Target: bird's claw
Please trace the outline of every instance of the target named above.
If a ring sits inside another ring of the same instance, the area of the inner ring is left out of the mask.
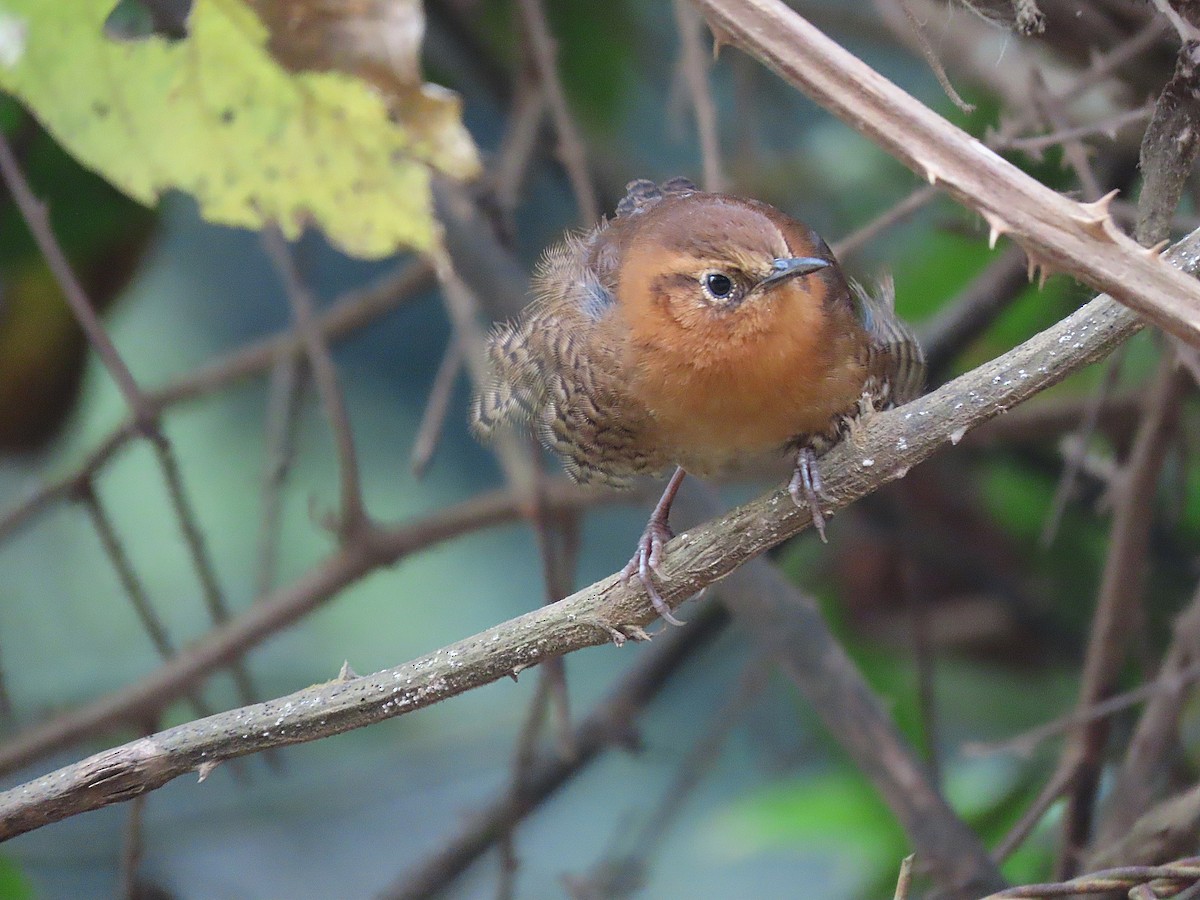
[[[651,519],[639,540],[635,554],[621,572],[622,580],[627,582],[636,575],[645,590],[656,613],[667,623],[681,627],[685,622],[676,618],[654,584],[652,576],[658,572],[665,544],[675,535],[665,521]]]
[[[806,447],[799,451],[794,472],[788,486],[789,493],[797,507],[806,508],[810,511],[813,525],[823,543],[828,543],[825,531],[825,518],[820,506],[820,500],[826,499],[815,455],[811,449]]]

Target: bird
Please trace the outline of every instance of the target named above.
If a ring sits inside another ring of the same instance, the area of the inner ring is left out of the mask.
[[[666,544],[674,535],[669,524],[670,506],[686,474],[716,477],[771,459],[791,462],[790,494],[797,506],[808,508],[821,539],[825,540],[824,494],[817,459],[839,441],[864,415],[908,402],[920,394],[924,380],[924,355],[910,328],[896,316],[890,279],[874,294],[846,278],[827,244],[809,227],[762,201],[699,189],[684,177],[658,183],[645,179],[630,181],[613,217],[582,233],[571,233],[544,253],[532,279],[532,300],[515,320],[495,325],[487,343],[487,375],[470,405],[471,432],[485,444],[501,427],[525,427],[559,458],[573,481],[628,489],[637,477],[674,471],[621,577],[638,577],[655,612],[667,623],[680,625],[655,584]]]

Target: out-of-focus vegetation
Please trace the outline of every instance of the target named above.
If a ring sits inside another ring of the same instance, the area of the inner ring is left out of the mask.
[[[472,206],[480,255],[455,260],[489,315],[502,309],[484,242],[526,273],[545,244],[579,223],[552,114],[535,122],[526,161],[510,158],[520,105],[542,87],[516,0],[439,0],[425,5],[424,77],[458,91],[462,102],[436,93],[398,115],[382,89],[341,74],[296,73],[269,56],[267,21],[279,26],[285,4],[197,0],[191,38],[105,44],[92,56],[70,48],[98,40],[112,1],[85,5],[3,4],[0,19],[51,17],[51,38],[30,25],[28,58],[0,65],[0,83],[16,97],[0,103],[2,127],[87,292],[142,387],[153,390],[291,324],[287,302],[254,234],[220,226],[277,219],[299,242],[300,267],[324,304],[381,276],[384,264],[355,261],[436,240],[428,188],[433,171],[470,176],[479,144],[482,176],[456,197]],[[1111,507],[1164,341],[1145,332],[1124,348],[1114,388],[1100,365],[1030,401],[1074,410],[1032,432],[1004,431],[1019,410],[831,520],[828,547],[804,536],[773,554],[790,581],[812,596],[909,740],[929,761],[952,804],[990,848],[1000,843],[1054,770],[1064,739],[1053,735],[1028,753],[969,751],[1066,714],[1075,702],[1101,574],[1112,551]],[[220,771],[201,788],[178,784],[147,797],[143,833],[127,839],[127,809],[111,809],[52,826],[0,848],[0,897],[65,896],[150,886],[176,896],[367,896],[421,864],[505,784],[536,680],[530,673],[396,723]],[[800,883],[827,897],[888,894],[909,843],[885,804],[783,678],[756,698],[652,851],[644,896],[794,896]],[[272,443],[279,392],[264,366],[250,386],[224,384],[163,418],[234,617],[252,608],[260,589],[300,580],[335,545],[321,519],[337,497],[335,456],[310,382],[292,396],[291,441]],[[147,676],[159,663],[73,490],[0,542],[0,650],[8,737]],[[523,611],[544,598],[536,543],[525,525],[473,534],[356,583],[246,657],[261,700],[333,677],[344,658],[359,672],[395,664]],[[127,414],[6,195],[0,214],[0,518],[44,485],[72,475]],[[633,177],[699,176],[702,166],[671,3],[545,3],[568,107],[582,133],[589,179],[607,211]],[[1021,115],[1026,135],[1058,130],[1034,88],[1024,109],[997,85],[1045,69],[1060,88],[1086,78],[1089,55],[1117,53],[1156,14],[1149,4],[1107,0],[1071,32],[1066,2],[1049,4],[1046,34],[1023,37],[951,5],[917,4],[953,79],[979,108],[963,115],[942,92],[885,3],[793,3],[836,39],[980,139]],[[775,203],[837,242],[922,186],[921,181],[740,52],[727,47],[707,72],[730,190]],[[370,512],[382,521],[413,520],[504,482],[497,466],[465,435],[465,378],[456,380],[429,480],[411,477],[408,457],[450,328],[434,292],[416,292],[336,346]],[[603,754],[516,830],[516,897],[557,896],[562,875],[587,871],[646,820],[744,663],[761,651],[733,627],[674,672],[663,697],[627,729],[641,755]],[[1115,693],[1153,678],[1171,635],[1169,625],[1195,591],[1200,511],[1192,388],[1156,487],[1143,563],[1146,575]],[[906,217],[843,261],[857,279],[894,274],[901,313],[921,329],[946,314],[998,259],[979,220],[943,198]],[[153,452],[139,443],[78,483],[99,493],[178,649],[211,628]],[[1066,315],[1089,295],[1065,276],[1013,291],[993,317],[950,351],[946,379],[994,357]],[[1178,38],[1167,28],[1068,112],[1071,124],[1104,123],[1171,78]],[[623,564],[647,506],[586,513],[576,583],[586,584]],[[1141,123],[1084,136],[1096,179],[1136,201]],[[585,652],[566,662],[575,721],[646,648]],[[1016,883],[1050,879],[1060,838],[1060,803],[1003,866]],[[200,714],[182,700],[136,724],[123,720],[66,752],[68,758]],[[1073,195],[1083,190],[1062,149],[1004,154],[1047,184]],[[1190,701],[1159,792],[1164,795],[1195,782],[1196,715]],[[263,584],[263,524],[269,484],[279,484],[279,565]],[[454,896],[494,896],[500,867],[493,854],[446,890]],[[1122,757],[1139,708],[1116,715],[1103,775]],[[1045,538],[1066,461],[1080,463],[1058,529]],[[241,703],[224,674],[199,687],[212,709]],[[335,24],[378,12],[366,1],[317,9]],[[65,761],[57,755],[6,775],[15,784]],[[1075,440],[1093,402],[1106,411],[1096,432]],[[146,202],[168,193],[154,212],[129,200],[107,182]],[[1186,195],[1176,234],[1195,225]],[[120,872],[138,847],[138,871]],[[284,478],[263,477],[283,458]],[[553,728],[538,747],[559,748]]]

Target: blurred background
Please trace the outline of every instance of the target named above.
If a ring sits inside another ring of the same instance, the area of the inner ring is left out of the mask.
[[[1077,697],[1083,650],[1110,543],[1111,485],[1121,476],[1162,341],[1143,332],[1113,365],[1094,367],[1028,403],[831,520],[827,547],[806,532],[771,555],[798,590],[811,596],[961,815],[994,847],[1055,768],[1062,735],[1013,747],[997,743],[1069,712]],[[492,839],[460,876],[439,885],[443,896],[889,897],[908,842],[888,810],[799,694],[719,608],[720,588],[680,611],[694,633],[617,746],[581,762],[557,792],[534,805],[508,843]],[[712,63],[709,36],[690,7],[664,2],[542,3],[593,203],[611,212],[630,178],[684,175],[770,202],[817,228],[859,280],[894,275],[900,312],[927,338],[933,387],[999,354],[1066,315],[1091,294],[1062,275],[1030,287],[1023,255],[1004,243],[990,251],[982,224],[746,55],[728,47]],[[122,357],[142,387],[169,396],[161,422],[219,588],[232,616],[313,569],[337,544],[324,519],[338,507],[337,457],[305,367],[264,364],[245,377],[195,386],[191,374],[293,326],[288,300],[258,233],[208,224],[182,191],[149,210],[127,199],[61,149],[25,108],[5,98],[0,123]],[[10,197],[4,195],[0,223],[0,640],[5,744],[139,681],[212,627],[192,549],[154,445],[134,438],[93,468],[90,462],[128,415],[121,393],[84,341]],[[54,824],[0,846],[0,896],[240,898],[401,896],[413,873],[453,845],[472,815],[512,788],[515,752],[539,687],[535,670],[378,726],[222,766],[203,783],[181,778],[146,798]],[[1116,214],[1128,223],[1139,184],[1138,152],[1153,100],[1176,71],[1177,32],[1147,3],[1041,3],[1045,29],[1024,34],[1012,8],[925,2],[852,4],[805,1],[792,6],[873,67],[1049,185],[1079,198],[1120,188]],[[424,77],[460,93],[463,121],[480,150],[484,175],[468,186],[444,183],[437,193],[455,263],[490,317],[513,313],[539,252],[583,219],[520,4],[506,0],[431,0],[425,4]],[[351,419],[367,510],[383,524],[411,522],[505,484],[494,457],[466,434],[467,377],[452,366],[441,439],[419,478],[412,455],[453,332],[438,291],[418,259],[353,260],[310,229],[293,251],[323,311],[369,285],[382,285],[379,304],[330,342]],[[476,529],[368,574],[244,656],[255,700],[334,678],[345,661],[360,674],[395,665],[533,608],[546,597],[535,529],[518,522]],[[1156,670],[1174,617],[1194,592],[1200,509],[1193,458],[1194,392],[1188,392],[1162,459],[1143,558],[1146,580],[1120,685],[1130,687]],[[654,499],[647,492],[597,502],[562,526],[567,545],[578,531],[572,591],[618,570],[628,557]],[[228,670],[142,721],[111,724],[4,775],[7,787],[126,739],[190,719],[248,702]],[[570,720],[579,721],[636,667],[647,645],[573,653],[565,663]],[[1049,878],[1060,824],[1055,806],[1004,865],[1015,882]],[[105,536],[113,536],[166,635],[158,648],[132,603]],[[713,105],[719,159],[704,159],[696,123],[696,71]],[[1192,781],[1194,710],[1183,709],[1173,784]],[[719,485],[725,507],[773,484]],[[538,750],[563,753],[553,705]],[[1190,187],[1179,206],[1175,234],[1195,227]],[[962,106],[948,97],[926,55],[943,64]],[[1136,722],[1129,711],[1113,719],[1115,748]]]

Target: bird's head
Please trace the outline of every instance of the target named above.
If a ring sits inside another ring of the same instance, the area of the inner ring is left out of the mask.
[[[713,352],[715,342],[735,347],[777,330],[783,318],[792,326],[820,328],[827,298],[846,285],[826,245],[811,230],[768,205],[717,194],[697,193],[686,196],[667,198],[645,214],[624,238],[618,270],[618,299],[635,337],[657,344],[672,342],[699,352]]]

